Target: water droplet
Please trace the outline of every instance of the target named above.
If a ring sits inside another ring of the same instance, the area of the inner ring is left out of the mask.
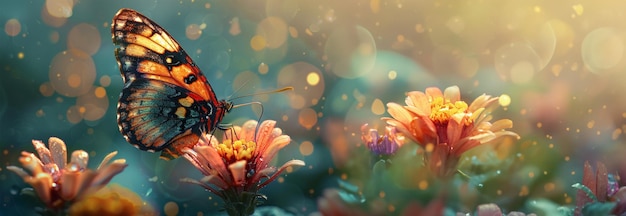
[[[148,197],[152,192],[152,188],[149,188],[145,195],[145,197]]]
[[[502,171],[498,170],[496,172],[497,175],[501,174],[501,172]]]
[[[482,188],[483,186],[482,182],[481,184],[480,182],[478,185],[479,188]]]
[[[71,163],[69,167],[69,170],[72,171],[78,171],[79,169],[78,165],[74,164],[76,163]]]

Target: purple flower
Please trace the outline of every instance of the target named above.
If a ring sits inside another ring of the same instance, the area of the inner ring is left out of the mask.
[[[395,153],[399,147],[404,144],[404,136],[400,133],[398,133],[395,127],[387,126],[385,128],[385,135],[380,136],[377,130],[375,129],[368,128],[368,124],[365,124],[361,127],[362,133],[361,139],[372,152],[377,155],[391,155]]]

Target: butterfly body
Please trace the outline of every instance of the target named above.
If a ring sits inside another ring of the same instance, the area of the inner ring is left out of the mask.
[[[214,130],[228,111],[232,108],[232,103],[224,100],[218,100],[209,83],[198,67],[174,39],[161,27],[143,15],[131,9],[121,9],[114,17],[112,25],[112,38],[114,43],[119,46],[115,49],[115,55],[125,84],[120,96],[117,111],[117,117],[119,129],[125,139],[139,149],[149,151],[162,151],[161,156],[166,159],[175,158],[182,154],[182,149],[191,147],[196,144],[202,133]]]

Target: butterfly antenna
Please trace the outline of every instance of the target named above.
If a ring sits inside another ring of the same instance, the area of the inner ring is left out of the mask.
[[[255,130],[256,131],[258,132],[260,127],[260,122],[264,112],[264,107],[262,103],[259,103],[260,107],[261,108],[259,117],[257,123]],[[257,141],[257,134],[259,133],[255,133],[254,135],[254,139],[256,143]]]
[[[294,88],[290,86],[286,87],[285,87],[277,89],[266,91],[254,93],[252,94],[244,95],[232,98],[229,100],[235,100],[241,98],[253,96],[257,95],[268,94],[277,93],[294,90]],[[255,130],[255,131],[259,132],[258,131],[260,127],[260,122],[264,112],[264,107],[262,103],[257,101],[253,101],[255,102],[251,102],[233,105],[230,109],[246,106],[255,105],[259,105],[261,109]],[[254,137],[255,143],[257,140],[257,133],[255,133]],[[237,89],[237,90],[241,89],[241,87]]]
[[[232,100],[237,98],[241,98],[239,97],[232,98],[233,96],[234,95],[238,92],[242,90],[245,85],[246,87],[246,84],[250,82],[249,78],[248,80],[245,80],[244,83],[235,89],[232,94],[226,97],[227,100]]]
[[[230,100],[234,100],[242,98],[247,97],[258,95],[269,94],[278,93],[287,91],[291,91],[295,89],[294,88],[290,86],[286,87],[285,87],[277,89],[266,91],[249,94],[235,97],[230,99]],[[234,105],[233,109],[235,107]]]

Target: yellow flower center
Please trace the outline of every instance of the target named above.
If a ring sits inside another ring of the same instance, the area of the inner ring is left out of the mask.
[[[452,116],[460,113],[465,115],[468,108],[468,104],[463,101],[457,101],[453,103],[449,100],[442,97],[434,97],[431,102],[431,113],[429,117],[434,123],[443,124],[448,123]],[[471,123],[470,121],[465,123]]]
[[[224,143],[219,144],[217,147],[218,154],[219,154],[227,161],[231,161],[250,160],[252,157],[256,147],[256,143],[253,141],[237,140],[233,143],[229,140],[225,140]]]

